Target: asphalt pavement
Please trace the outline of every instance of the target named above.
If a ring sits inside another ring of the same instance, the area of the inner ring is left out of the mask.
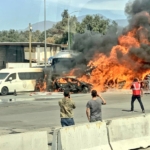
[[[22,94],[15,96],[11,95],[5,96],[0,97],[1,101],[0,106],[0,135],[20,133],[30,131],[40,131],[44,130],[48,131],[49,146],[49,150],[51,149],[51,145],[53,130],[58,127],[60,127],[60,118],[58,102],[62,98],[62,93],[55,94],[55,98],[50,95],[42,95],[32,96],[28,93],[29,94]],[[102,106],[102,114],[103,120],[110,120],[114,118],[126,117],[133,116],[145,115],[150,113],[150,94],[145,94],[142,98],[146,113],[144,114],[142,112],[138,101],[135,101],[135,112],[130,112],[131,91],[113,91],[113,90],[100,94],[106,99],[107,105]],[[72,94],[71,97],[75,102],[77,107],[74,112],[74,119],[76,124],[88,123],[86,116],[85,110],[87,101],[91,99],[90,94]],[[16,100],[7,101],[7,99],[14,99],[14,96]],[[23,99],[19,101],[19,97]],[[27,99],[32,98],[32,101]]]

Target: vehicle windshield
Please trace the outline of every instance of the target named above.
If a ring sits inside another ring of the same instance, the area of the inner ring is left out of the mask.
[[[76,63],[75,64],[75,60],[72,58],[53,58],[51,66],[52,66],[54,72],[61,73],[67,72],[74,68]]]
[[[0,80],[5,79],[7,77],[9,73],[0,73]]]
[[[72,58],[53,58],[52,62],[52,66],[60,66],[64,67],[71,68],[75,66],[75,60]]]

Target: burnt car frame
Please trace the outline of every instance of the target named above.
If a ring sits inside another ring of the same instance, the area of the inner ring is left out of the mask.
[[[88,83],[81,81],[80,82],[77,78],[70,76],[72,77],[68,76],[66,77],[56,77],[51,86],[49,87],[50,91],[56,91],[56,90],[60,92],[63,92],[64,90],[68,90],[73,93],[87,93],[91,91],[92,87],[92,85]],[[60,82],[61,79],[64,82]]]

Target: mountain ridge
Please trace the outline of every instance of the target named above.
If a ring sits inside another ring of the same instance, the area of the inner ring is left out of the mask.
[[[43,32],[44,30],[44,21],[42,21],[32,24],[33,31],[39,30],[39,31]],[[128,25],[128,20],[126,19],[117,19],[113,21],[117,21],[115,22],[119,25],[117,26],[124,27]],[[53,24],[54,26],[57,22],[50,21],[46,21],[46,30],[47,30],[53,27]],[[79,22],[83,22],[81,21],[87,16],[85,15],[77,17],[77,19]],[[99,15],[105,17],[103,18],[108,19],[106,17],[100,14],[96,14],[94,15]],[[28,30],[28,28],[27,28],[24,30]],[[112,21],[111,18],[110,20]]]
[[[32,30],[34,31],[38,30],[42,32],[44,31],[44,21],[39,21],[41,22],[37,22],[33,24],[32,25]],[[46,21],[46,30],[47,30],[53,27],[53,25],[57,24],[55,23],[57,22],[50,21]],[[24,30],[28,30],[28,26],[27,28]]]

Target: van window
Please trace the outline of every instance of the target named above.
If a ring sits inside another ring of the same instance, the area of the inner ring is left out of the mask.
[[[0,73],[0,80],[5,79],[7,77],[9,73]]]
[[[9,81],[9,79],[11,76],[13,81],[14,80],[16,79],[16,73],[12,73],[14,74],[10,74],[7,78],[5,82]]]
[[[39,78],[43,78],[43,73],[41,72],[20,72],[22,73],[18,73],[20,79],[23,80],[34,80]]]

